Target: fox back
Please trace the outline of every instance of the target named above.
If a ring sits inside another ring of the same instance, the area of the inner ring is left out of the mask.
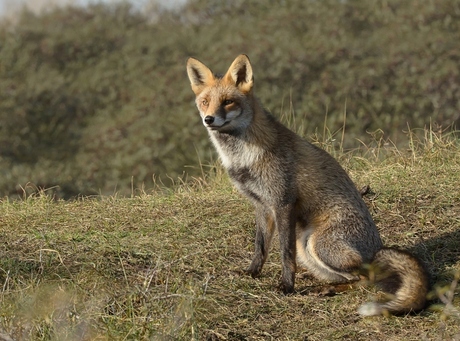
[[[188,58],[187,71],[202,120],[226,170],[236,187],[255,204],[256,222],[255,255],[247,271],[253,276],[258,276],[266,260],[273,233],[277,228],[279,234],[282,264],[281,289],[286,293],[294,291],[294,279],[297,262],[319,279],[330,282],[344,282],[356,280],[363,264],[375,262],[378,266],[384,263],[385,272],[391,275],[397,259],[388,265],[387,257],[407,259],[407,253],[381,252],[387,256],[383,261],[375,259],[383,247],[378,231],[365,204],[351,179],[335,159],[326,152],[304,140],[283,125],[264,109],[253,93],[253,70],[247,55],[239,55],[223,77],[215,76],[210,69],[194,58]],[[385,310],[398,313],[422,308],[425,301],[424,296],[428,289],[426,273],[421,265],[416,267],[407,281],[397,280],[401,287],[410,283],[411,289],[398,291],[405,296],[386,305],[367,305],[359,311],[364,315],[381,314]],[[394,273],[395,278],[401,278],[401,271]],[[415,286],[420,292],[414,293]]]

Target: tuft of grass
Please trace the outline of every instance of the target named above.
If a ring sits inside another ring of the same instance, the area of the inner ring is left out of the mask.
[[[460,271],[460,191],[460,145],[453,135],[427,133],[422,135],[412,134],[406,150],[395,148],[389,141],[337,155],[358,186],[369,185],[372,191],[365,198],[386,244],[410,249],[425,262],[433,277],[432,308],[417,314],[398,317],[360,318],[356,312],[357,307],[375,295],[370,289],[358,287],[334,296],[318,297],[312,294],[320,283],[299,272],[294,295],[285,296],[276,290],[281,270],[278,246],[276,242],[260,278],[254,279],[242,272],[249,264],[253,251],[254,229],[253,207],[232,186],[219,167],[211,166],[205,177],[179,185],[173,190],[158,190],[152,193],[134,192],[131,198],[104,197],[82,198],[72,201],[54,200],[43,191],[14,202],[6,198],[0,201],[0,339],[11,340],[318,340],[342,339],[363,340],[375,339],[396,340],[458,340],[460,336],[460,309],[458,280]]]

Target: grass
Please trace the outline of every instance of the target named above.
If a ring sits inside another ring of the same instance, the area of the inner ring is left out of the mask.
[[[356,312],[358,305],[374,297],[371,288],[356,288],[331,297],[317,297],[312,293],[319,283],[299,273],[296,283],[296,294],[285,296],[276,289],[281,269],[276,242],[260,278],[254,279],[241,272],[248,266],[253,251],[254,221],[251,204],[234,190],[226,176],[219,173],[191,184],[180,185],[173,191],[159,191],[134,195],[130,198],[105,197],[87,198],[71,201],[55,201],[44,193],[29,196],[20,201],[0,200],[0,340],[335,340],[372,340],[460,340],[460,309],[458,280],[460,272],[460,150],[459,141],[451,136],[441,136],[430,132],[418,140],[416,134],[411,135],[408,150],[399,150],[385,143],[337,156],[359,187],[369,184],[372,191],[365,198],[386,244],[407,248],[424,260],[432,274],[434,286],[432,307],[420,313],[406,316],[362,318]]]

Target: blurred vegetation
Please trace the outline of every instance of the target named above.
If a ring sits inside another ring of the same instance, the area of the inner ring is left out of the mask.
[[[195,108],[185,69],[186,57],[193,55],[218,72],[225,72],[235,56],[241,53],[249,54],[255,70],[257,94],[268,109],[280,117],[288,113],[305,127],[305,134],[322,131],[325,124],[332,133],[342,128],[346,111],[346,147],[354,147],[373,138],[373,132],[382,129],[384,137],[399,142],[406,127],[423,127],[430,124],[444,128],[460,124],[460,2],[456,0],[405,1],[389,0],[329,0],[315,1],[293,0],[249,1],[191,0],[180,11],[140,12],[127,4],[109,5],[95,4],[86,8],[70,7],[55,9],[39,15],[24,11],[16,24],[2,23],[0,33],[0,196],[20,195],[29,182],[41,188],[55,187],[56,195],[66,198],[96,193],[130,195],[132,188],[153,187],[154,177],[166,183],[186,173],[191,177],[201,173],[199,162],[206,163],[214,154]]]

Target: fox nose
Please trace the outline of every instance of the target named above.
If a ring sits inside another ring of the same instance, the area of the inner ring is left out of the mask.
[[[214,121],[214,117],[212,116],[207,116],[204,118],[204,122],[209,125],[213,123]]]

